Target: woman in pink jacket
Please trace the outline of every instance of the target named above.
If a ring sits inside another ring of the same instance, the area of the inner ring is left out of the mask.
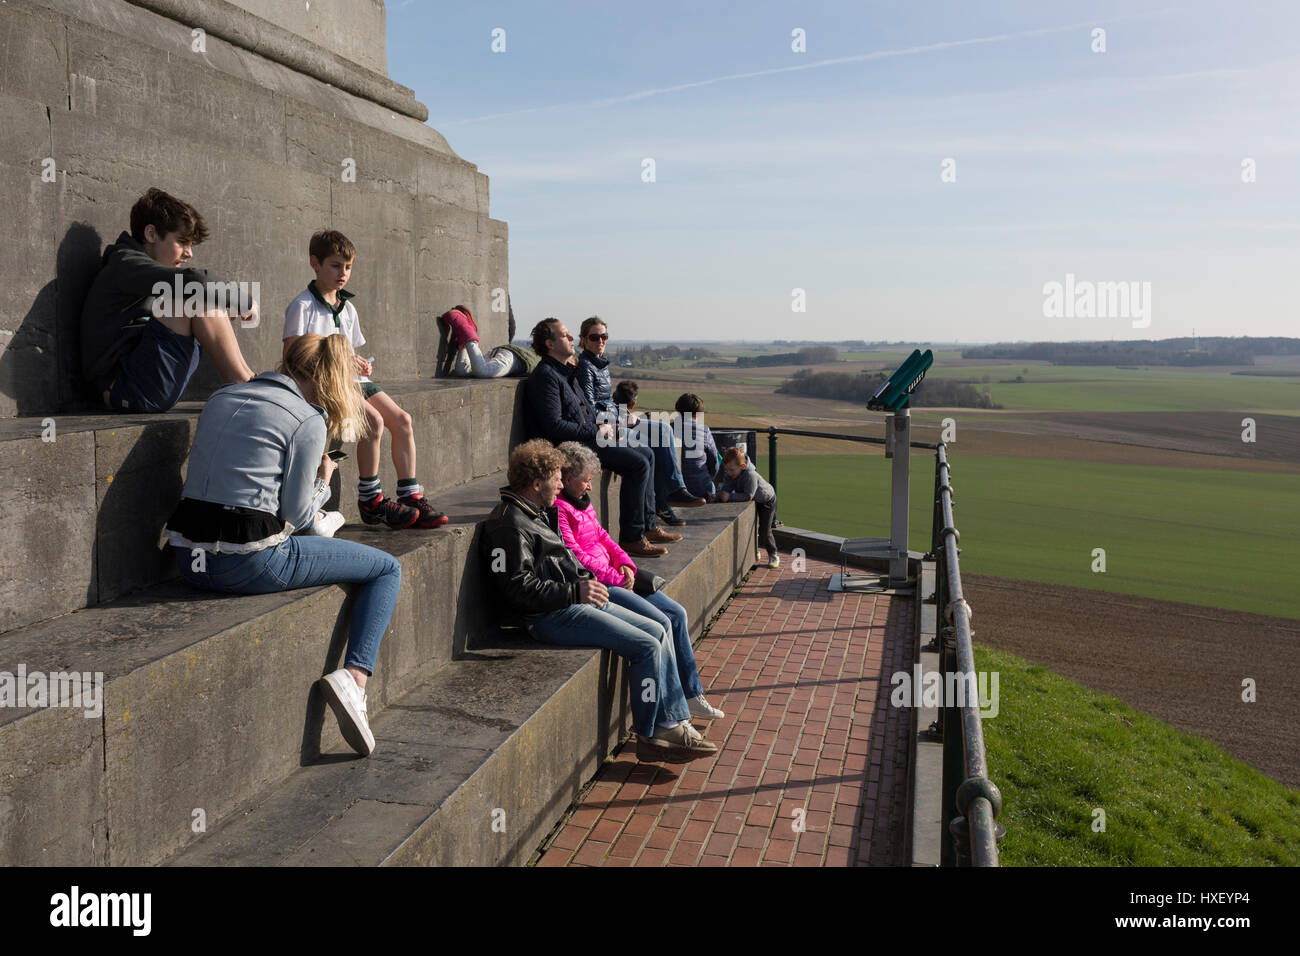
[[[673,638],[680,680],[693,718],[719,719],[725,716],[723,711],[710,705],[704,697],[690,639],[689,624],[685,609],[661,590],[643,598],[632,590],[636,571],[634,562],[600,524],[590,500],[591,479],[601,468],[596,455],[586,446],[576,442],[565,442],[558,447],[568,462],[562,470],[563,491],[556,501],[560,533],[577,560],[608,588],[610,602],[659,623]]]

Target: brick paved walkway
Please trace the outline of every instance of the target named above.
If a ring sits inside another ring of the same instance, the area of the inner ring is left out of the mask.
[[[889,706],[890,674],[907,669],[913,622],[912,599],[827,592],[826,585],[837,566],[809,560],[806,571],[794,572],[786,555],[781,570],[756,569],[695,651],[707,698],[728,714],[723,720],[697,723],[720,748],[719,756],[682,765],[637,763],[634,743],[625,743],[546,846],[537,866],[788,865],[828,866],[901,864],[910,713]]]

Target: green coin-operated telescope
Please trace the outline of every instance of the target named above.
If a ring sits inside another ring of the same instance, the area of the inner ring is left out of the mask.
[[[914,351],[870,398],[867,403],[868,410],[876,411],[897,412],[909,405],[911,395],[923,380],[927,371],[933,363],[933,354],[928,348],[923,354],[919,349]]]
[[[841,574],[831,585],[833,590],[863,589],[863,583],[848,573],[849,558],[865,558],[888,561],[889,575],[874,585],[867,583],[865,590],[904,589],[916,583],[910,577],[908,538],[910,460],[910,399],[933,363],[933,353],[928,349],[923,352],[919,349],[914,351],[868,400],[867,409],[885,413],[885,457],[891,459],[890,537],[846,537],[841,546],[842,561]]]

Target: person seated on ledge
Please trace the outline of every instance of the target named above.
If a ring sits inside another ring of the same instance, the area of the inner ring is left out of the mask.
[[[685,525],[686,521],[678,516],[671,506],[675,503],[680,507],[699,507],[707,503],[705,497],[695,495],[687,489],[678,459],[677,442],[671,425],[653,419],[649,416],[634,414],[639,386],[635,381],[623,380],[613,389],[612,399],[620,414],[619,425],[629,441],[650,445],[656,460],[656,489],[657,517],[667,525]]]
[[[164,529],[182,577],[198,588],[240,594],[259,594],[336,583],[358,583],[343,668],[324,675],[319,683],[349,746],[366,757],[376,745],[367,720],[365,687],[397,600],[402,566],[389,554],[356,542],[320,536],[298,536],[291,533],[311,526],[330,494],[329,481],[337,465],[325,454],[327,433],[337,439],[346,420],[365,422],[361,393],[355,383],[352,351],[344,337],[304,334],[287,349],[279,371],[262,373],[249,382],[218,389],[206,404],[196,427],[182,499]]]
[[[739,448],[731,447],[724,453],[722,464],[724,475],[717,496],[718,501],[725,502],[729,501],[736,502],[754,500],[759,519],[758,537],[768,552],[767,568],[779,568],[780,562],[773,527],[776,505],[776,494],[771,484],[759,475],[752,462],[747,461],[745,454]]]
[[[366,437],[357,439],[358,489],[358,511],[365,525],[383,524],[392,529],[431,529],[443,526],[451,520],[428,502],[416,477],[417,453],[412,417],[370,378],[372,360],[362,358],[357,350],[366,343],[352,299],[355,295],[344,288],[350,277],[355,257],[355,246],[343,233],[330,229],[313,234],[308,243],[309,265],[316,276],[286,309],[282,338],[285,355],[299,336],[307,333],[340,336],[350,343],[355,376],[364,397],[363,410],[367,423]],[[379,476],[382,434],[386,426],[391,436],[390,451],[397,478],[396,498],[385,498]]]
[[[509,344],[493,347],[485,357],[481,349],[477,325],[468,307],[459,304],[439,317],[439,321],[448,326],[454,353],[449,368],[450,375],[462,377],[493,378],[511,376],[525,376],[531,373],[540,361],[540,356],[530,349],[512,344],[516,329],[512,309],[509,314],[508,330]]]
[[[608,422],[597,423],[595,410],[587,401],[579,387],[573,337],[558,319],[546,318],[532,329],[533,348],[542,359],[524,384],[524,410],[528,438],[541,437],[555,444],[567,441],[579,441],[595,451],[602,465],[620,475],[620,524],[619,543],[629,554],[639,557],[659,557],[667,552],[660,544],[681,540],[682,535],[658,529],[654,507],[654,455],[649,448],[618,445],[614,425]]]
[[[627,427],[618,434],[620,445],[635,443],[651,449],[655,461],[654,484],[655,510],[657,516],[666,525],[684,526],[687,522],[678,516],[671,506],[696,507],[706,504],[703,497],[691,494],[686,488],[678,461],[677,444],[672,429],[646,416],[628,415],[624,421],[622,406],[628,403],[612,393],[608,359],[606,352],[608,337],[607,326],[597,315],[584,320],[580,329],[581,350],[578,355],[578,379],[584,395],[597,413],[597,422],[607,421]],[[631,388],[631,405],[635,404],[636,384],[627,383]]]
[[[716,501],[715,477],[719,471],[721,458],[711,431],[702,419],[703,405],[702,399],[694,393],[685,393],[676,400],[675,409],[681,417],[681,428],[683,451],[681,470],[688,490],[693,494],[703,497],[710,502]]]
[[[660,624],[613,603],[605,586],[577,562],[559,533],[555,500],[560,491],[564,456],[542,438],[517,445],[508,459],[507,486],[500,489],[501,500],[485,521],[480,539],[481,559],[503,624],[522,625],[535,640],[554,645],[607,648],[627,659],[634,730],[638,734],[637,753],[639,760],[680,763],[717,754],[717,746],[702,739],[689,723],[690,710],[681,687],[673,642]]]
[[[206,271],[188,266],[193,247],[209,237],[204,219],[192,205],[152,187],[130,209],[130,233],[124,231],[104,252],[102,266],[92,284],[81,314],[81,359],[83,375],[111,412],[166,412],[178,402],[197,368],[203,348],[209,352],[224,383],[243,383],[254,377],[237,344],[231,322],[239,318],[247,327],[258,324],[258,304],[250,298],[239,302],[217,301],[236,284],[221,282]],[[201,302],[190,302],[191,295],[199,295]]]
[[[685,609],[662,590],[653,587],[654,582],[662,585],[662,578],[642,573],[643,585],[638,582],[636,565],[601,526],[590,500],[591,478],[600,472],[599,460],[587,447],[575,442],[565,442],[558,449],[565,459],[562,475],[563,489],[556,501],[560,533],[565,543],[580,563],[608,588],[610,602],[656,622],[672,637],[679,677],[692,717],[704,719],[722,719],[725,712],[710,705],[704,696],[691,644],[688,617]]]

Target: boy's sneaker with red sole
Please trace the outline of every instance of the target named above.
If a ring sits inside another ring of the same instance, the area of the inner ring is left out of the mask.
[[[420,521],[421,513],[419,509],[392,499],[387,499],[381,494],[368,502],[358,500],[358,507],[362,520],[369,525],[385,524],[395,530],[408,528]]]
[[[419,517],[412,527],[423,529],[436,528],[449,523],[449,517],[433,508],[421,493],[417,492],[411,495],[405,496],[398,499],[403,505],[417,509]]]

